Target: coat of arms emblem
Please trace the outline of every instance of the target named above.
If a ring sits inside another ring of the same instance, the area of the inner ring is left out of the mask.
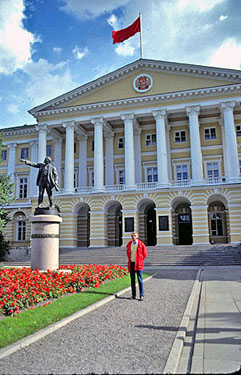
[[[133,85],[134,89],[139,92],[145,92],[149,90],[152,86],[153,81],[151,76],[147,74],[142,74],[138,76],[134,79]]]

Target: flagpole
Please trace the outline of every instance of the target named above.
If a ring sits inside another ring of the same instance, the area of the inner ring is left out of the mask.
[[[141,18],[141,14],[139,11],[140,23],[140,56],[141,60],[143,56],[142,45],[142,29]]]

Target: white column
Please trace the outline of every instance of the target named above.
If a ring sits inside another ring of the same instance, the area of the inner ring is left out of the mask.
[[[200,108],[201,107],[197,106],[186,107],[186,112],[189,118],[190,145],[191,153],[192,175],[192,183],[195,184],[201,184],[203,179],[203,173],[202,158],[200,138],[199,127],[199,121],[198,116],[200,112]]]
[[[95,192],[101,192],[103,191],[104,183],[104,168],[103,147],[103,126],[104,122],[103,118],[94,118],[96,119],[91,119],[91,123],[94,124],[94,188]]]
[[[65,162],[64,181],[64,193],[68,194],[73,193],[74,185],[74,122],[69,122],[71,123],[64,123],[63,126],[66,130],[66,134],[65,155]]]
[[[86,187],[87,185],[87,142],[88,136],[86,135],[83,135],[79,136],[79,187]]]
[[[31,197],[36,195],[37,193],[37,184],[36,186],[37,179],[37,175],[39,171],[37,168],[31,168],[30,166],[29,188],[29,196]],[[37,145],[38,145],[37,141],[32,141],[31,143],[30,141],[31,151],[31,161],[36,162],[37,162],[38,158],[38,149]]]
[[[135,179],[136,183],[141,183],[142,181],[142,174],[141,155],[141,141],[140,137],[141,133],[141,129],[135,129],[134,132],[134,140],[135,158]]]
[[[228,178],[228,182],[240,182],[239,175],[239,165],[237,147],[236,133],[235,128],[233,112],[235,106],[235,102],[227,102],[225,103],[221,103],[221,109],[223,114],[224,126],[225,140],[227,152],[226,155],[227,166]]]
[[[61,174],[62,160],[62,138],[57,136],[53,136],[54,146],[54,164],[57,170],[57,171],[59,178],[59,185],[61,189],[62,172]]]
[[[124,127],[125,155],[125,186],[126,190],[135,189],[135,164],[134,143],[134,136],[133,125],[134,115],[132,114],[126,114],[121,116],[121,118],[124,122]]]
[[[166,116],[167,118],[166,110],[160,110],[162,111],[157,111],[153,112],[153,115],[155,119],[156,123],[156,131],[157,153],[157,158],[158,180],[158,185],[161,187],[165,187],[169,185],[168,170],[168,155],[167,151],[166,132]]]
[[[114,134],[108,132],[105,137],[105,181],[105,185],[114,185],[114,165],[113,160],[114,162],[113,140]]]
[[[38,162],[42,163],[46,157],[47,136],[47,125],[44,124],[42,125],[39,124],[36,128],[38,131],[39,132],[38,137]]]
[[[8,145],[9,152],[8,163],[8,177],[9,175],[11,179],[11,183],[14,183],[15,181],[15,174],[16,150],[16,143],[12,143]]]

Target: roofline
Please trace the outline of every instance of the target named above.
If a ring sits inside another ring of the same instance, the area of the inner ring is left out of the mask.
[[[64,102],[70,98],[75,97],[91,90],[93,87],[100,86],[110,79],[113,80],[117,74],[122,74],[126,73],[130,70],[133,71],[141,67],[146,68],[149,64],[151,68],[161,68],[165,70],[170,70],[170,72],[178,71],[198,74],[196,73],[203,74],[208,73],[216,78],[221,75],[223,80],[227,74],[229,78],[233,78],[229,76],[236,76],[234,78],[241,80],[241,70],[227,69],[229,68],[212,67],[208,66],[191,64],[176,62],[161,61],[161,60],[144,59],[142,58],[128,64],[102,76],[94,80],[81,85],[76,88],[58,96],[44,103],[27,111],[33,116],[44,107],[53,105],[60,102]]]

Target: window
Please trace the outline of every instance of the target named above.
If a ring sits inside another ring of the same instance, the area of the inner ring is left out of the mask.
[[[1,155],[1,159],[2,161],[6,161],[7,159],[7,150],[2,150]]]
[[[76,153],[77,149],[77,145],[75,141],[74,143],[74,153]]]
[[[219,178],[219,163],[217,162],[209,162],[206,164],[207,172],[207,177],[210,179],[214,179],[212,178],[216,179]]]
[[[176,180],[181,181],[181,180],[185,180],[189,179],[188,166],[189,165],[177,165],[176,168]]]
[[[157,167],[148,167],[147,170],[147,182],[158,182],[158,178]]]
[[[119,137],[118,140],[118,147],[119,149],[123,149],[124,147],[124,138],[123,137]]]
[[[74,188],[77,188],[78,186],[78,172],[74,172]]]
[[[241,175],[241,160],[239,160],[239,165],[240,173]]]
[[[26,222],[20,214],[18,221],[17,222],[17,241],[23,241],[25,240],[26,232]]]
[[[186,131],[184,130],[180,131],[175,131],[174,136],[174,141],[175,143],[186,142]]]
[[[28,159],[29,157],[29,148],[21,148],[21,158],[24,159]]]
[[[93,153],[94,151],[94,140],[92,140],[91,148],[92,147],[91,149]]]
[[[156,134],[147,134],[145,137],[145,145],[148,146],[156,145]]]
[[[121,184],[119,185],[125,184],[125,170],[119,170],[118,173],[118,184]]]
[[[18,194],[18,198],[22,199],[27,198],[28,188],[28,178],[26,177],[19,177],[18,181],[19,185]]]
[[[94,171],[90,171],[90,186],[94,186]]]
[[[223,213],[221,212],[212,212],[211,211],[210,216],[211,235],[212,236],[222,236],[224,235],[223,224]]]
[[[241,125],[236,125],[236,133],[237,137],[240,137],[241,135]]]
[[[52,145],[47,145],[46,148],[46,156],[51,157],[52,155]]]
[[[217,139],[216,138],[216,128],[207,128],[205,129],[204,130],[204,134],[205,140]]]

